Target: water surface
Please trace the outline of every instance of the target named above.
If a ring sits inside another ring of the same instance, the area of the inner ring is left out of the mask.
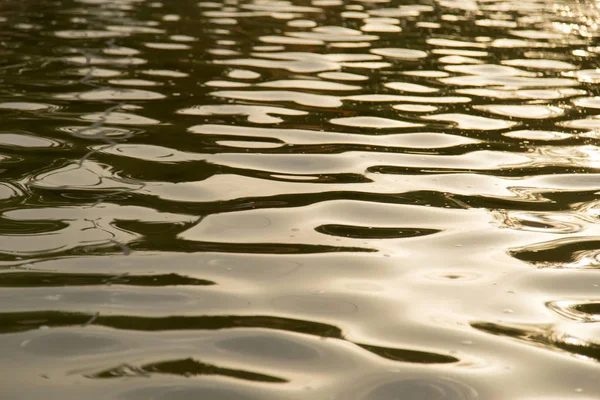
[[[355,400],[430,399],[600,399],[600,105],[597,34],[600,14],[595,4],[576,1],[446,0],[291,0],[152,1],[136,0],[3,0],[0,8],[0,350],[3,357],[0,390],[4,399],[234,400],[283,399]]]

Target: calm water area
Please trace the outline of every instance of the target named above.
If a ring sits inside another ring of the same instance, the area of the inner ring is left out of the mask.
[[[0,400],[585,400],[600,399],[600,71],[600,4],[591,1],[499,0],[1,0],[0,11]]]

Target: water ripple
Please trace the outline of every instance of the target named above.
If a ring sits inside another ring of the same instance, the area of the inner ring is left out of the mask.
[[[61,3],[7,0],[0,5],[0,117],[0,350],[4,356],[2,398],[179,399],[500,399],[591,399],[598,394],[600,299],[600,179],[598,70],[600,7],[591,1],[431,0],[416,2],[365,0],[350,3],[339,0],[238,0],[187,2],[110,0],[66,0]]]

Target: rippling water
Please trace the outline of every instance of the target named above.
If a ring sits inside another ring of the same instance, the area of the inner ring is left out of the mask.
[[[335,400],[600,399],[600,84],[599,8],[594,2],[530,0],[311,0],[223,0],[218,2],[121,0],[5,0],[0,5],[0,312],[1,390],[3,399],[199,399],[222,400],[297,399]]]

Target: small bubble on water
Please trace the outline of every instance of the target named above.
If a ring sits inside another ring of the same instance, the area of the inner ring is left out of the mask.
[[[45,330],[49,329],[49,326],[45,325],[42,325],[38,328],[41,330]]]
[[[515,312],[511,309],[507,309],[509,308],[505,309],[504,308],[503,313],[510,314],[514,313]]]
[[[582,393],[584,390],[581,388],[577,388],[576,387],[575,392],[580,393]]]

